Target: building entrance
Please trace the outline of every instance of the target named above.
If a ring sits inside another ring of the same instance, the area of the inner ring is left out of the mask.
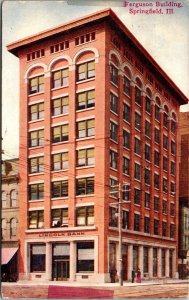
[[[53,280],[60,281],[67,280],[69,277],[69,260],[65,260],[59,259],[61,260],[54,260],[54,265]]]

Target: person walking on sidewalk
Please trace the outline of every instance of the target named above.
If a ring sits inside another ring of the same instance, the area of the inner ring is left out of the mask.
[[[134,283],[135,275],[135,270],[133,268],[132,273],[132,283]]]
[[[137,283],[141,283],[141,273],[140,269],[138,269],[137,274],[136,281]]]

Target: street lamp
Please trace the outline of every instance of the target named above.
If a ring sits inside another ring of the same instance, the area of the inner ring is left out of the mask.
[[[118,260],[119,262],[118,268],[119,278],[119,285],[122,286],[123,284],[123,273],[122,252],[122,206],[120,206],[124,203],[130,203],[130,201],[123,201],[122,198],[122,192],[130,191],[127,188],[126,190],[122,188],[122,184],[120,182],[119,185],[115,186],[112,186],[113,188],[118,187],[118,191],[113,190],[115,191],[110,192],[110,194],[117,193],[118,193],[118,202],[112,203],[110,204],[113,205],[118,205],[118,224],[119,242]],[[127,185],[129,184],[123,184],[123,186]]]

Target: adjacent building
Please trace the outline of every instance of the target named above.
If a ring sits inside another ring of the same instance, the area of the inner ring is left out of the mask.
[[[123,276],[124,280],[130,280],[132,269],[140,268],[143,278],[178,277],[178,203],[179,161],[178,122],[179,106],[188,102],[186,97],[130,32],[111,9],[106,9],[13,43],[8,46],[8,51],[18,57],[20,62],[20,157],[19,170],[20,178],[19,185],[20,215],[20,265],[19,274],[21,279],[42,280],[68,280],[72,282],[110,282],[110,271],[118,268],[118,228],[117,211],[114,204],[118,199],[116,194],[110,193],[115,186],[121,185],[121,197],[126,201],[122,206]]]
[[[13,281],[17,280],[18,276],[18,254],[17,254],[19,246],[18,231],[18,213],[19,209],[18,196],[18,159],[12,159],[10,160],[4,160],[2,164],[2,175],[1,179],[2,187],[2,194],[1,201],[2,199],[1,210],[1,272],[3,281]]]
[[[180,182],[179,191],[179,275],[181,279],[185,278],[189,276],[189,112],[180,113],[180,130],[181,138],[180,136],[181,146],[180,172],[179,184]]]

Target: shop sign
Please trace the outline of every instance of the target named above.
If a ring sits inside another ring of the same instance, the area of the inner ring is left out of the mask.
[[[40,232],[39,237],[58,237],[67,236],[65,237],[70,236],[80,236],[85,235],[85,232],[81,232],[83,231],[79,232],[47,232],[41,233]]]

